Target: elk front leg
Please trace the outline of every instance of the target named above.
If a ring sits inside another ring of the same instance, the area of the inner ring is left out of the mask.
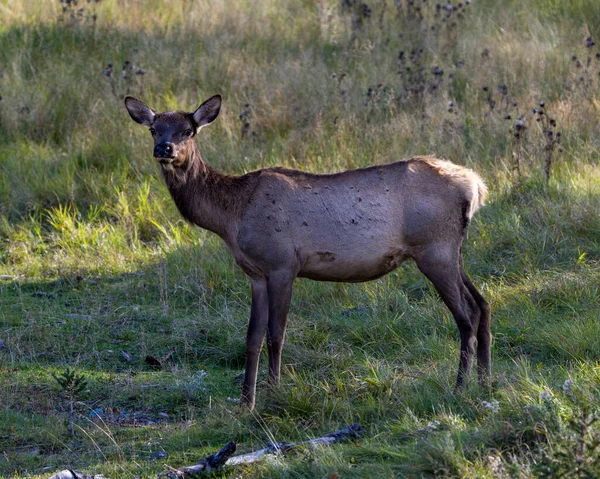
[[[269,358],[269,383],[278,384],[280,377],[281,354],[283,346],[288,314],[290,306],[293,283],[294,279],[288,271],[271,274],[267,281],[268,292],[269,312],[267,338],[267,342]]]
[[[242,393],[241,402],[253,410],[255,403],[255,398],[257,374],[260,354],[266,330],[268,320],[269,308],[267,282],[264,278],[251,280],[252,296],[251,314],[247,332],[246,343],[246,362],[245,375]]]

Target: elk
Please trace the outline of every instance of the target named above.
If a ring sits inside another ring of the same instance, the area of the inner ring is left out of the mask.
[[[216,120],[221,106],[221,95],[215,95],[204,102],[192,113],[180,111],[157,113],[140,101],[130,96],[125,98],[126,108],[134,121],[149,128],[154,140],[153,152],[174,202],[185,219],[220,236],[251,283],[251,311],[246,340],[246,365],[241,401],[250,408],[254,407],[259,356],[266,335],[269,366],[269,382],[279,383],[281,356],[294,279],[300,277],[319,281],[362,282],[378,278],[392,271],[408,258],[414,260],[422,273],[431,281],[456,321],[460,336],[460,355],[456,387],[461,387],[468,381],[476,351],[479,383],[489,385],[491,356],[490,307],[464,271],[462,261],[462,242],[473,214],[483,205],[487,189],[481,177],[471,170],[434,157],[421,157],[332,174],[315,174],[279,167],[265,168],[239,176],[229,176],[216,171],[203,161],[195,140],[199,130]]]

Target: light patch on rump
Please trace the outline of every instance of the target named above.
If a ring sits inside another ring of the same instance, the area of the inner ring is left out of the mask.
[[[484,205],[488,190],[482,178],[474,171],[470,169],[445,160],[428,156],[411,158],[414,160],[425,164],[434,170],[442,176],[446,177],[463,191],[470,202],[470,207],[467,213],[467,218],[470,220],[474,214],[480,207]]]

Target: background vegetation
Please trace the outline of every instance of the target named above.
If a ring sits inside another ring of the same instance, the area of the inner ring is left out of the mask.
[[[34,2],[0,0],[0,453],[0,475],[7,478],[46,477],[67,466],[118,478],[148,477],[165,466],[191,464],[233,439],[246,451],[272,440],[302,440],[360,421],[368,433],[360,442],[222,473],[223,477],[583,477],[598,477],[600,373],[600,165],[599,77],[600,5],[594,0],[464,1],[306,0],[223,1],[219,0],[42,0]],[[452,392],[459,338],[453,320],[431,287],[410,264],[378,281],[357,285],[296,282],[285,352],[283,385],[276,390],[260,384],[256,412],[250,413],[238,405],[249,304],[249,285],[217,238],[182,222],[152,161],[150,135],[128,118],[121,99],[128,92],[160,110],[192,108],[217,91],[225,96],[221,118],[198,139],[205,159],[220,170],[237,174],[277,164],[324,173],[432,153],[475,169],[486,178],[491,192],[488,205],[475,218],[464,252],[467,269],[493,307],[494,388],[489,394],[474,387],[458,394]]]

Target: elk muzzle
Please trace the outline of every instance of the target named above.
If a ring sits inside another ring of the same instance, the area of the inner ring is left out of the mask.
[[[168,143],[161,143],[154,146],[154,157],[158,159],[162,163],[171,163],[174,158],[174,149],[172,145]]]

